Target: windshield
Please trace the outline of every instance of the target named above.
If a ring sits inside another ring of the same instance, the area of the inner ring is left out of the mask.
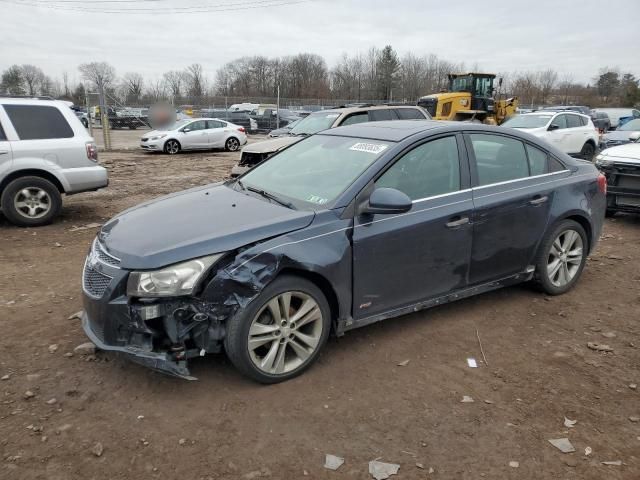
[[[174,123],[165,130],[169,130],[167,131],[177,130],[192,120],[190,117],[189,119],[185,119],[179,120]]]
[[[331,127],[340,114],[335,112],[328,112],[324,113],[318,113],[312,114],[300,120],[300,122],[289,132],[293,135],[311,135],[327,129]]]
[[[636,120],[631,120],[624,124],[617,129],[620,131],[640,131],[640,119],[634,119]]]
[[[256,167],[240,178],[245,188],[258,189],[288,200],[297,200],[324,208],[331,203],[373,163],[391,144],[384,141],[324,135],[317,135],[301,141],[282,151]]]
[[[507,127],[516,128],[537,128],[546,126],[553,116],[551,115],[540,115],[529,114],[523,115],[515,116],[503,123],[502,125]]]
[[[450,90],[453,92],[471,92],[473,89],[472,80],[472,76],[466,76],[460,77],[451,80],[451,86]]]

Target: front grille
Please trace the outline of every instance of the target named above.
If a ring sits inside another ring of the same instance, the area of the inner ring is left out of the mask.
[[[95,270],[90,266],[89,262],[86,262],[83,274],[83,290],[89,295],[95,298],[101,298],[110,284],[112,277],[109,276]]]
[[[617,186],[623,188],[636,189],[640,190],[640,177],[622,175],[618,177]]]
[[[266,159],[267,154],[259,153],[243,152],[240,160],[239,165],[244,166],[254,166],[261,162],[265,157]]]
[[[109,254],[103,246],[96,240],[93,244],[92,249],[93,251],[101,262],[111,266],[118,267],[120,264],[120,260],[117,258]]]

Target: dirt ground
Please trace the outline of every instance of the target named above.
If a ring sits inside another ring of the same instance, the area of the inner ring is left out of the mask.
[[[80,280],[83,260],[96,228],[72,231],[74,226],[104,222],[119,211],[156,196],[217,180],[227,175],[238,155],[216,152],[165,156],[125,150],[101,154],[101,162],[110,170],[110,188],[65,199],[63,216],[53,225],[36,229],[15,228],[0,217],[0,479],[230,479],[369,478],[367,462],[376,459],[401,465],[397,479],[640,479],[640,358],[640,216],[620,216],[607,221],[603,237],[575,290],[561,297],[548,298],[528,286],[518,286],[356,330],[339,339],[331,339],[318,363],[301,377],[279,385],[260,386],[240,376],[222,355],[202,358],[192,364],[195,383],[167,377],[103,352],[89,357],[70,353],[86,340],[78,319],[67,318],[81,309]],[[564,455],[547,440],[568,437],[577,451]],[[325,453],[346,458],[338,471],[323,469]],[[614,351],[605,354],[587,348],[587,341],[609,345]],[[469,356],[478,360],[479,369],[467,366]],[[483,362],[476,331],[480,336],[487,362]],[[564,426],[565,418],[578,421],[571,429]],[[473,404],[460,402],[465,395],[474,398]]]

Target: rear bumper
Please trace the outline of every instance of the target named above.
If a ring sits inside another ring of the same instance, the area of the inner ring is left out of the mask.
[[[97,165],[90,167],[85,167],[66,169],[61,170],[61,175],[67,180],[67,186],[65,189],[65,194],[73,194],[88,191],[96,190],[108,186],[108,171],[103,167]]]

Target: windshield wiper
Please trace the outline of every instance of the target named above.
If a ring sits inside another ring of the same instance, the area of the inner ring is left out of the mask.
[[[241,186],[247,190],[258,194],[264,197],[291,209],[296,210],[295,206],[291,203],[281,199],[275,195],[263,190],[249,186],[250,187],[244,187],[242,184]]]
[[[244,185],[242,181],[238,179],[234,182],[244,191],[248,189],[244,186]]]

